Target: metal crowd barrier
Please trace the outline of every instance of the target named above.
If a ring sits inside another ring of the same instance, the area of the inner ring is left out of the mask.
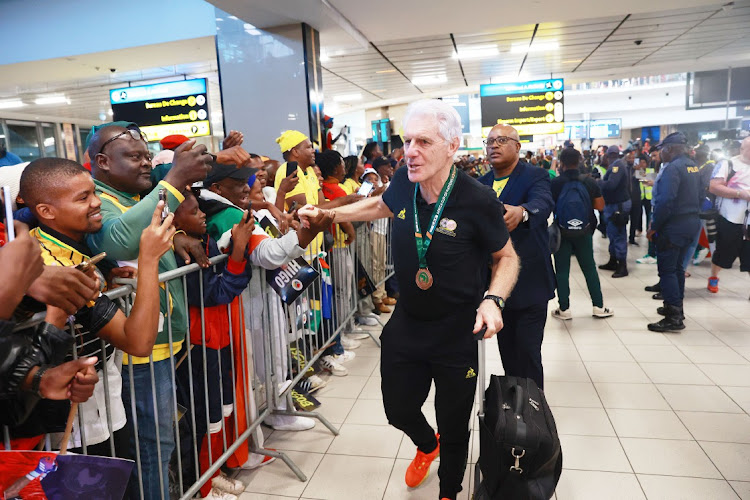
[[[381,289],[394,272],[390,242],[392,220],[383,220],[357,225],[355,244],[347,246],[339,242],[319,259],[309,254],[304,257],[320,275],[292,302],[286,305],[267,281],[267,270],[254,267],[251,281],[241,296],[241,308],[224,305],[229,318],[229,370],[225,365],[227,356],[220,352],[215,357],[219,364],[209,371],[202,269],[193,264],[159,275],[168,296],[178,280],[187,291],[187,275],[198,272],[201,301],[199,307],[201,343],[190,345],[190,327],[181,348],[175,353],[170,307],[164,326],[169,336],[169,357],[161,362],[169,362],[170,408],[170,431],[174,440],[174,450],[170,455],[168,473],[158,466],[159,493],[148,495],[144,492],[144,448],[141,431],[146,432],[153,424],[156,444],[169,437],[160,435],[158,391],[153,354],[148,361],[154,417],[152,421],[130,420],[138,393],[145,388],[134,379],[132,364],[122,364],[122,353],[98,338],[99,348],[94,354],[107,360],[99,371],[101,390],[95,394],[104,396],[105,416],[99,412],[99,428],[106,428],[108,437],[95,443],[85,433],[95,424],[86,420],[91,411],[80,410],[69,447],[87,455],[96,446],[96,454],[135,460],[136,473],[129,489],[130,497],[146,499],[170,497],[184,499],[193,498],[221,467],[233,461],[253,453],[280,458],[302,482],[308,479],[285,453],[263,448],[263,434],[259,426],[269,414],[315,417],[336,436],[339,432],[324,416],[316,412],[295,410],[294,394],[299,382],[314,373],[317,362],[344,332],[354,331],[354,315],[368,313],[365,304],[370,297],[360,297],[360,290]],[[126,284],[105,293],[108,297],[119,302],[124,313],[129,316],[137,286],[135,280],[117,280]],[[218,396],[222,410],[220,422],[210,422],[211,398],[217,398],[207,390],[212,369],[218,371]],[[124,457],[116,438],[122,437],[121,416],[124,407],[136,453]],[[41,443],[47,451],[60,449],[60,434],[47,434]],[[26,329],[43,321],[44,312],[17,326]],[[156,447],[157,463],[167,462],[163,444]],[[5,426],[3,436],[6,451],[11,449],[10,432]],[[125,378],[131,389],[127,402],[121,397]],[[211,447],[212,435],[220,433],[219,451]],[[207,447],[207,461],[202,464],[199,440]],[[212,266],[224,262],[228,255],[211,258]],[[71,321],[70,333],[79,340],[80,332]],[[184,405],[178,403],[178,391],[189,396]],[[188,380],[176,376],[182,364]],[[78,340],[71,356],[76,357],[82,344]],[[378,345],[378,340],[369,330],[363,330]],[[231,384],[231,398],[224,390]],[[245,331],[234,331],[237,324]],[[225,385],[225,375],[232,377]],[[205,421],[197,421],[201,413]]]

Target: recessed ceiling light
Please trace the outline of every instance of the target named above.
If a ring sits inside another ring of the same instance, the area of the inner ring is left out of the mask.
[[[583,60],[581,59],[573,59],[569,60],[566,60],[562,61],[562,64],[566,64],[579,63]]]
[[[16,108],[24,106],[26,104],[19,99],[14,99],[12,100],[0,101],[0,109],[5,109]]]
[[[41,96],[34,100],[35,105],[69,104],[70,104],[70,100],[64,95],[48,95],[46,96]]]
[[[469,46],[458,49],[458,52],[454,51],[452,55],[453,59],[477,59],[498,56],[499,52],[497,45],[478,45],[476,46]]]
[[[362,94],[360,93],[357,93],[353,94],[344,94],[336,96],[332,99],[336,102],[348,102],[360,100],[362,99]]]
[[[326,62],[330,60],[330,56],[326,53],[321,51],[319,59],[320,62]]]
[[[511,47],[511,53],[518,53],[535,52],[550,51],[559,49],[559,43],[555,40],[550,41],[545,41],[533,42],[530,46],[525,42],[521,42],[513,43]]]
[[[414,77],[411,80],[413,84],[418,86],[431,85],[435,85],[447,82],[447,77],[444,73],[442,74],[430,75]]]
[[[396,72],[396,69],[386,69],[388,70],[384,70],[376,71],[376,74],[379,74],[392,73]]]
[[[388,90],[386,89],[377,89],[375,90],[370,91],[373,93],[380,93],[385,92]]]

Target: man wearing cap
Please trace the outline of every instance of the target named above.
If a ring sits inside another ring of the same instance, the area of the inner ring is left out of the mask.
[[[285,200],[285,211],[295,201],[299,207],[309,204],[329,208],[337,207],[354,201],[360,197],[356,195],[349,195],[326,202],[321,190],[319,180],[313,167],[315,160],[315,152],[312,144],[308,137],[301,132],[294,130],[288,130],[275,140],[278,143],[285,161],[277,170],[274,185],[278,196]],[[319,254],[322,244],[322,235],[319,235],[312,243],[306,256],[309,261]],[[295,177],[295,173],[298,180],[294,188],[286,192],[281,189],[285,177]]]
[[[640,246],[635,239],[637,232],[639,235],[643,228],[642,223],[642,209],[641,200],[640,183],[636,175],[636,171],[643,170],[644,166],[640,164],[640,157],[637,166],[635,161],[638,152],[637,146],[631,143],[626,148],[623,153],[623,158],[628,165],[631,203],[629,235],[628,243],[631,245]]]
[[[506,228],[501,205],[494,193],[454,166],[453,159],[460,143],[461,133],[460,117],[452,106],[437,100],[422,100],[410,105],[403,118],[406,167],[397,170],[389,188],[382,197],[372,197],[335,210],[335,222],[378,219],[393,216],[393,248],[395,271],[401,295],[395,310],[382,333],[381,367],[383,402],[389,423],[407,434],[417,448],[416,456],[407,469],[405,479],[407,487],[418,487],[427,477],[431,464],[439,454],[440,499],[455,500],[460,491],[467,460],[470,433],[469,426],[477,380],[477,346],[472,334],[487,326],[486,338],[493,336],[502,328],[502,309],[517,277],[519,264]],[[435,385],[435,408],[438,425],[438,436],[421,411],[433,381]],[[307,206],[300,210],[300,218],[306,223],[321,215],[318,208]],[[492,262],[492,277],[488,281],[487,262]]]
[[[700,227],[699,215],[702,194],[699,168],[687,154],[686,137],[680,132],[674,132],[666,137],[658,146],[664,164],[656,178],[653,200],[653,210],[651,227],[648,232],[648,238],[656,242],[657,263],[664,306],[657,309],[658,313],[665,316],[661,321],[647,325],[649,330],[658,332],[675,331],[685,329],[683,307],[685,275],[683,261],[693,239]]]
[[[598,269],[615,271],[611,277],[620,278],[628,275],[627,264],[627,222],[631,208],[629,170],[626,160],[619,159],[620,151],[618,146],[612,145],[607,150],[608,170],[599,184],[605,203],[603,215],[606,222],[609,245],[610,260],[606,264],[600,265]]]
[[[718,293],[719,271],[723,269],[730,269],[736,259],[740,257],[740,270],[744,272],[750,272],[750,235],[748,231],[748,216],[750,208],[750,136],[741,142],[738,154],[730,159],[721,161],[717,166],[710,182],[710,192],[717,196],[716,201],[718,209],[716,249],[712,257],[712,275],[709,279],[708,290],[713,293]]]
[[[122,263],[133,263],[138,256],[141,232],[149,225],[159,199],[159,190],[166,190],[169,210],[174,212],[184,199],[181,192],[187,186],[205,178],[211,158],[203,145],[194,146],[192,139],[176,149],[174,163],[156,189],[152,189],[150,155],[145,138],[135,124],[125,122],[126,126],[106,124],[94,130],[90,137],[88,148],[97,195],[101,198],[102,230],[87,236],[87,243],[93,254],[106,252],[110,267],[116,267]],[[160,325],[151,357],[123,356],[123,401],[129,402],[134,391],[135,409],[128,404],[128,426],[131,436],[131,456],[136,456],[136,439],[133,422],[138,422],[138,443],[140,454],[143,489],[145,498],[168,497],[168,464],[175,445],[173,428],[174,422],[172,399],[174,390],[170,359],[170,349],[176,355],[181,349],[187,329],[187,320],[184,291],[181,280],[170,281],[169,292],[162,288],[160,295]],[[178,268],[174,253],[171,249],[159,259],[159,273]],[[171,328],[166,327],[168,316],[171,320]]]

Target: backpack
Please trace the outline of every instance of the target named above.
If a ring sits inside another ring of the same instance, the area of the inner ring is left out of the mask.
[[[582,235],[592,231],[591,219],[592,207],[590,196],[584,184],[579,180],[570,180],[564,184],[555,206],[555,222],[559,226],[562,237],[573,237]]]

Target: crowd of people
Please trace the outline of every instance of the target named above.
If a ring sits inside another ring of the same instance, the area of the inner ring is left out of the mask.
[[[305,133],[288,129],[277,140],[283,163],[244,150],[242,133],[231,131],[216,154],[181,135],[163,139],[163,150],[153,157],[137,123],[117,122],[94,127],[87,141],[87,165],[60,158],[43,158],[21,166],[10,201],[15,208],[0,255],[3,266],[0,383],[3,425],[8,426],[12,449],[34,449],[47,434],[57,448],[72,404],[77,404],[83,426],[75,425],[69,442],[74,451],[128,458],[140,460],[128,489],[131,497],[168,498],[175,479],[169,468],[179,439],[184,482],[191,485],[226,450],[224,436],[240,436],[258,414],[251,388],[256,378],[267,385],[263,343],[271,342],[277,355],[270,362],[283,383],[294,378],[288,361],[290,327],[279,296],[270,296],[256,269],[275,270],[301,258],[323,273],[334,274],[331,295],[338,308],[356,302],[354,321],[343,329],[330,314],[317,323],[322,348],[317,371],[303,379],[304,390],[314,392],[332,381],[319,375],[345,376],[361,340],[370,336],[357,327],[378,325],[378,315],[393,313],[382,334],[381,365],[383,400],[389,423],[406,433],[418,449],[404,479],[410,488],[421,484],[439,453],[440,498],[454,499],[461,490],[469,439],[468,426],[476,386],[477,352],[472,332],[496,337],[505,372],[545,386],[541,350],[550,302],[557,294],[558,305],[549,315],[564,322],[573,319],[570,306],[570,260],[574,254],[583,272],[596,319],[611,317],[616,311],[606,306],[594,257],[594,235],[598,229],[609,244],[609,260],[597,267],[617,278],[628,277],[627,254],[645,232],[649,245],[638,265],[657,264],[659,283],[646,288],[664,304],[656,310],[665,318],[647,326],[657,333],[684,329],[684,288],[689,262],[712,256],[708,291],[719,293],[719,273],[740,258],[740,270],[750,272],[750,138],[731,146],[726,159],[716,159],[704,144],[690,149],[683,133],[674,132],[655,145],[638,141],[579,153],[569,141],[555,151],[521,154],[521,139],[513,126],[498,124],[486,136],[486,157],[457,156],[461,135],[460,120],[452,107],[429,99],[411,105],[404,118],[404,143],[385,156],[378,142],[367,143],[360,156],[343,157],[330,147],[318,153]],[[254,469],[274,460],[258,430],[225,461],[228,468]],[[355,298],[353,263],[347,260],[351,246],[366,247],[374,286],[368,299]],[[282,431],[306,431],[316,424],[280,402],[264,423]],[[245,486],[219,471],[201,489],[202,497],[232,500]],[[137,292],[127,315],[103,293],[137,277]],[[174,395],[199,425],[193,432],[175,432]],[[432,382],[436,387],[437,432],[427,423],[421,410]],[[195,264],[203,271],[160,283],[159,275]],[[44,321],[32,327],[18,327],[34,313],[43,313]],[[271,238],[260,220],[269,220],[279,234]],[[393,254],[394,276],[387,279],[389,250]],[[38,474],[22,486],[33,489],[44,476]],[[99,264],[91,263],[97,254],[107,254]]]

